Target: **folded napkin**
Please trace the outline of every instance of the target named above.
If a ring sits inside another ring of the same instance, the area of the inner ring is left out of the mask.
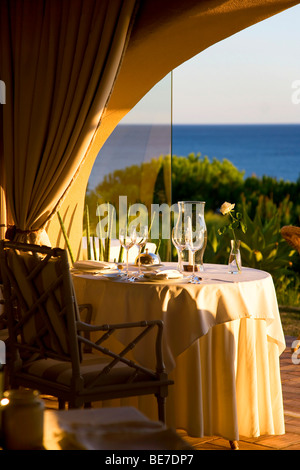
[[[78,261],[74,262],[73,267],[76,269],[84,271],[91,271],[107,269],[114,269],[116,268],[116,264],[102,261],[84,260],[86,261]]]
[[[126,423],[119,423],[103,425],[99,424],[95,426],[92,424],[68,426],[61,430],[61,433],[57,435],[62,450],[158,450],[172,449],[177,450],[192,450],[176,433],[174,429],[166,429],[162,423],[148,422],[128,422]]]
[[[174,279],[179,279],[183,277],[183,274],[176,270],[162,270],[160,271],[155,271],[145,272],[144,274],[144,278],[155,280]]]
[[[160,425],[154,426],[145,424],[135,426],[134,423],[123,423],[123,425],[109,426],[105,429],[105,426],[88,426],[64,430],[59,437],[62,450],[155,450],[170,449],[181,450],[190,449],[186,443],[179,437],[173,429],[166,429]]]
[[[152,435],[155,436],[166,430],[164,423],[149,420],[141,415],[136,414],[136,420],[134,414],[130,413],[130,408],[127,408],[127,418],[124,411],[120,413],[119,423],[113,409],[111,419],[106,409],[104,413],[93,413],[92,410],[84,410],[82,414],[76,413],[77,410],[71,410],[70,417],[64,412],[60,413],[56,412],[46,415],[46,430],[49,435],[49,443],[54,440],[59,442],[59,446],[64,450],[80,449],[85,450],[117,449],[134,449],[134,446],[138,444],[142,436],[144,445]],[[159,438],[154,441],[158,445],[156,441],[160,442]],[[91,411],[90,413],[86,413],[86,411]]]
[[[65,411],[45,410],[44,443],[46,449],[51,450],[145,450],[191,450],[190,446],[179,437],[173,429],[168,429],[162,422],[150,420],[135,408],[123,406],[125,407],[111,408],[76,409]]]

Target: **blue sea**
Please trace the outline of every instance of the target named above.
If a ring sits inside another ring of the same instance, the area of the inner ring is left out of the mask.
[[[300,125],[175,125],[173,133],[173,154],[181,156],[193,152],[200,152],[202,156],[207,155],[210,159],[215,158],[219,160],[228,159],[240,170],[244,170],[246,177],[254,175],[261,177],[265,175],[294,182],[300,177]]]
[[[246,125],[175,125],[171,126],[165,125],[119,125],[102,148],[95,162],[89,181],[89,189],[93,189],[102,180],[105,175],[118,169],[148,161],[161,155],[171,154],[179,156],[186,156],[191,153],[200,154],[207,157],[211,160],[215,158],[221,161],[226,158],[248,177],[254,175],[260,178],[264,175],[292,182],[296,182],[300,175],[300,124],[280,124]]]

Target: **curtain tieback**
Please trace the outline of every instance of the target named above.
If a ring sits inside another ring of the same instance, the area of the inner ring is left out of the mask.
[[[5,237],[9,240],[14,240],[17,235],[24,235],[26,236],[32,234],[36,234],[36,235],[44,229],[30,230],[22,230],[16,227],[18,226],[14,225],[8,225],[7,232],[6,230]]]

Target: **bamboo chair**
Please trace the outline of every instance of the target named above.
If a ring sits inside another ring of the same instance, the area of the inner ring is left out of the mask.
[[[292,248],[294,248],[300,255],[300,227],[292,226],[285,226],[281,228],[281,234],[282,236]],[[296,353],[297,351],[300,347],[300,336],[298,336],[297,340],[293,341],[292,345],[291,350],[292,353]]]
[[[2,294],[3,292],[3,285],[1,282],[1,278],[0,281],[0,337],[3,331],[7,331],[7,319],[4,310],[4,303],[5,305],[4,299]]]
[[[162,354],[162,341],[163,325],[161,321],[153,321],[96,326],[80,320],[79,309],[76,300],[66,251],[58,248],[52,248],[11,242],[2,240],[0,244],[0,262],[4,288],[5,307],[8,320],[9,339],[8,343],[9,355],[8,371],[10,387],[15,388],[21,386],[38,389],[43,394],[58,397],[60,410],[68,403],[70,408],[77,408],[95,401],[141,395],[154,394],[157,399],[159,420],[165,422],[165,400],[168,393],[168,386],[174,382],[169,380],[165,371]],[[144,367],[128,357],[128,353],[151,332],[157,367],[153,370]],[[130,340],[118,354],[102,345],[115,333],[130,329]],[[100,336],[96,341],[91,341],[89,336],[91,332]],[[81,308],[86,310],[91,319],[91,312],[86,305]],[[17,301],[18,309],[14,309]]]
[[[283,238],[287,241],[287,243],[300,253],[300,227],[292,226],[285,226],[281,228],[281,234]]]
[[[0,341],[6,343],[8,338],[8,334],[7,319],[4,309],[4,303],[5,305],[3,294],[3,286],[2,281],[0,275]],[[0,370],[2,370],[5,364],[1,364],[1,360],[2,358],[0,354]],[[0,393],[1,395],[1,391],[0,389]],[[2,343],[1,346],[2,348]]]

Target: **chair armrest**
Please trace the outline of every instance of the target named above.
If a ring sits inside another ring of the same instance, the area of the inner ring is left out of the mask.
[[[84,323],[87,324],[91,324],[92,318],[93,309],[92,308],[92,304],[79,304],[78,307],[81,320],[82,318],[82,312],[86,311],[86,313],[84,319]],[[84,353],[88,353],[92,352],[92,347],[86,344],[85,343],[83,350]],[[90,335],[88,330],[84,330],[86,339],[90,341]]]
[[[79,336],[79,341],[113,358],[118,362],[119,361],[132,365],[132,361],[124,358],[125,355],[135,347],[137,343],[143,339],[154,327],[157,327],[157,331],[155,343],[156,361],[156,372],[160,374],[165,374],[165,366],[163,361],[162,350],[163,321],[159,320],[152,320],[150,321],[133,322],[116,324],[90,325],[80,321],[76,322],[78,332],[83,332],[87,333],[96,332],[105,332],[97,341],[93,342],[84,336]],[[134,339],[128,343],[120,353],[116,354],[100,345],[106,340],[117,330],[128,329],[130,328],[139,328],[143,330],[136,335]]]
[[[160,320],[150,320],[152,321],[130,322],[115,324],[90,325],[86,322],[78,321],[76,323],[80,328],[77,329],[89,331],[106,331],[113,328],[114,329],[121,329],[152,326],[158,325],[158,328],[163,328],[163,322]]]
[[[85,310],[87,311],[85,318],[85,323],[89,323],[90,324],[92,320],[92,304],[80,304],[82,305],[78,305],[79,310],[80,314]]]

